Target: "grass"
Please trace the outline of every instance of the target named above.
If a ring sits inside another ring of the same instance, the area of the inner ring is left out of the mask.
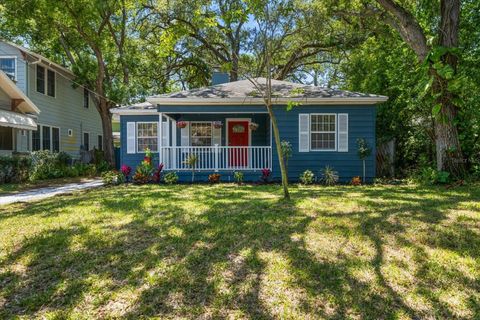
[[[439,187],[399,186],[340,187],[292,186],[292,202],[281,201],[279,186],[157,186],[150,185],[104,188],[34,203],[0,207],[0,318],[135,318],[144,317],[175,318],[231,318],[269,319],[278,318],[389,319],[480,318],[480,186],[472,185],[449,190]]]
[[[48,187],[57,186],[69,183],[81,182],[93,179],[92,178],[84,177],[69,177],[67,178],[59,178],[55,179],[43,180],[32,182],[14,183],[0,184],[0,196],[4,195],[13,194],[24,191],[36,188]]]

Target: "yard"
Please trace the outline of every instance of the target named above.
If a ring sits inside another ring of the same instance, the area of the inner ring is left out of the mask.
[[[37,203],[0,207],[0,317],[97,318],[156,316],[163,318],[351,318],[368,319],[383,318],[480,318],[480,185],[447,190],[443,187],[391,186],[347,187],[292,186],[292,202],[281,201],[279,186],[238,186],[230,185],[200,186],[148,186],[111,187],[47,200]]]

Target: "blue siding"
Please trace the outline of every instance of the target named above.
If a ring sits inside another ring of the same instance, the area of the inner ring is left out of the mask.
[[[358,138],[365,138],[372,149],[372,154],[366,161],[366,177],[371,182],[375,176],[375,124],[376,110],[375,106],[316,106],[304,105],[287,112],[285,106],[275,106],[274,110],[278,123],[281,139],[291,142],[293,149],[293,154],[288,163],[289,179],[297,182],[300,174],[307,169],[313,171],[317,177],[325,166],[331,166],[338,172],[342,182],[348,182],[353,176],[362,176],[362,161],[358,158],[356,142]],[[348,152],[324,151],[299,152],[298,125],[298,113],[348,113],[349,117],[349,148]],[[252,145],[270,145],[270,128],[267,114],[245,114],[246,111],[259,106],[183,106],[167,107],[163,106],[158,108],[164,112],[169,110],[168,114],[179,120],[192,121],[209,121],[220,120],[225,123],[225,118],[251,118],[261,126],[252,136]],[[126,121],[158,121],[158,115],[132,116],[121,116],[121,163],[130,165],[134,169],[143,158],[144,154],[126,154]],[[273,145],[273,159],[272,178],[280,181],[280,172],[274,140]],[[245,181],[258,181],[261,174],[260,172],[245,172]],[[205,181],[211,172],[200,172],[196,174],[196,181]],[[233,181],[233,172],[220,172],[223,181]],[[191,172],[179,172],[182,181],[191,181]],[[222,144],[225,144],[225,130],[222,130]],[[178,146],[180,143],[180,132],[177,132]],[[190,113],[182,115],[180,109]],[[212,110],[218,110],[217,114],[212,114]],[[201,113],[203,110],[206,114],[192,113],[196,111]],[[232,112],[228,114],[218,114],[222,112]]]
[[[121,139],[120,158],[120,166],[125,165],[132,167],[133,172],[144,158],[144,153],[127,154],[127,122],[137,122],[141,121],[152,122],[158,121],[159,119],[158,115],[124,115],[120,117],[120,135]],[[153,160],[154,165],[157,166],[158,164],[158,153]]]
[[[313,106],[306,105],[297,107],[290,111],[286,111],[285,107],[280,106],[276,106],[274,110],[280,132],[281,140],[285,140],[291,143],[293,148],[293,152],[292,156],[289,160],[288,167],[289,179],[296,181],[301,173],[307,169],[313,171],[317,177],[320,175],[320,171],[328,165],[334,168],[339,174],[341,181],[346,182],[355,176],[361,176],[363,171],[361,161],[358,157],[356,140],[359,138],[365,138],[372,149],[372,154],[366,161],[366,173],[367,179],[371,181],[375,175],[375,106]],[[299,141],[298,134],[299,126],[298,113],[348,113],[349,117],[349,145],[348,152],[322,151],[299,152]],[[280,170],[274,141],[272,174],[274,178],[280,179]]]

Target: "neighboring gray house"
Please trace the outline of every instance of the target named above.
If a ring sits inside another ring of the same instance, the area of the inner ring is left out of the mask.
[[[23,47],[0,40],[0,71],[7,75],[27,98],[29,102],[40,111],[36,114],[31,107],[28,113],[34,115],[33,119],[37,125],[37,130],[31,130],[27,127],[9,126],[3,126],[0,120],[0,154],[22,153],[39,150],[64,151],[70,154],[73,158],[78,158],[81,147],[90,150],[94,148],[103,149],[101,119],[88,91],[80,86],[73,86],[74,74],[69,70]],[[0,102],[0,108],[9,113],[21,111],[5,98],[2,106]],[[0,101],[2,97],[2,91],[0,87]],[[3,96],[7,98],[4,91]]]

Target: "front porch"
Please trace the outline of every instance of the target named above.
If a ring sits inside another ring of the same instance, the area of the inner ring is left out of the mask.
[[[209,114],[197,113],[193,114],[187,113],[178,114],[170,113],[162,113],[158,116],[162,119],[159,131],[160,135],[158,152],[159,162],[164,164],[164,170],[171,171],[192,171],[192,166],[186,161],[194,156],[195,160],[195,171],[212,172],[257,171],[272,167],[271,126],[268,114],[262,113],[234,114]]]

